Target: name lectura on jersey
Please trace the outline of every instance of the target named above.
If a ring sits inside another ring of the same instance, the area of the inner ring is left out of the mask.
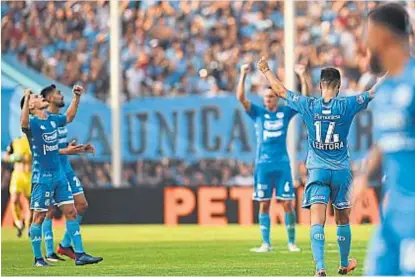
[[[189,160],[216,158],[228,158],[251,162],[255,159],[256,141],[255,130],[250,118],[246,115],[241,106],[234,97],[207,98],[196,96],[181,98],[163,99],[152,98],[136,99],[123,104],[120,124],[121,128],[122,157],[124,161],[135,161],[139,158],[157,160],[165,157],[169,158]],[[73,123],[68,125],[69,140],[76,139],[77,143],[93,143],[97,149],[96,156],[89,155],[84,158],[100,161],[110,161],[112,145],[111,138],[111,113],[108,107],[103,104],[81,102],[78,114]],[[349,140],[351,158],[359,158],[365,153],[372,143],[372,119],[370,111],[364,111],[356,117],[350,131]],[[299,159],[305,159],[307,148],[307,133],[301,119],[298,115],[297,151]],[[336,150],[346,146],[333,139],[327,143],[323,137],[321,143],[317,143],[313,146],[318,149]],[[321,115],[321,120],[333,120],[331,115]],[[258,97],[249,97],[260,105],[262,99]],[[262,135],[271,136],[277,135],[271,132]],[[16,133],[20,134],[20,129],[16,126]],[[12,129],[15,124],[9,124]]]

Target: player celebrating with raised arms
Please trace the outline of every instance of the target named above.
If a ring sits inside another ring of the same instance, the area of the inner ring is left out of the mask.
[[[268,252],[272,251],[270,236],[270,217],[269,213],[270,205],[274,190],[277,201],[282,201],[285,213],[285,224],[288,236],[288,250],[296,252],[301,250],[295,245],[295,230],[296,220],[294,204],[295,195],[291,173],[290,162],[287,150],[286,141],[288,126],[290,121],[297,112],[286,106],[278,106],[278,98],[269,87],[264,94],[264,107],[257,106],[245,97],[245,82],[250,66],[247,64],[241,66],[241,73],[237,89],[237,98],[243,106],[245,110],[255,124],[257,139],[257,144],[253,201],[259,201],[259,213],[258,218],[262,236],[263,244],[259,247],[251,249],[252,252]],[[299,69],[303,89],[306,94],[306,87],[304,75],[305,69]]]
[[[376,174],[377,169],[381,166],[387,177],[385,181],[388,194],[388,198],[382,214],[383,218],[372,239],[365,268],[365,274],[372,276],[395,276],[400,275],[415,276],[415,173],[414,169],[415,161],[415,59],[410,56],[410,46],[411,24],[409,15],[403,6],[397,3],[388,3],[377,7],[369,13],[367,42],[371,57],[370,63],[372,72],[376,74],[387,73],[382,83],[376,88],[376,97],[372,104],[374,123],[374,129],[375,143],[369,154],[367,166],[355,180],[353,193],[355,201],[368,185],[368,180]]]
[[[82,185],[76,176],[72,168],[67,155],[72,153],[68,153],[67,148],[70,145],[67,140],[68,131],[66,125],[58,128],[58,135],[60,154],[61,152],[60,159],[63,170],[69,183],[74,200],[77,216],[76,220],[80,223],[88,205],[87,201],[84,194]],[[62,115],[59,110],[64,107],[64,97],[59,89],[53,84],[41,90],[42,97],[48,101],[49,105],[47,112],[48,114],[57,115]],[[54,253],[54,249],[52,223],[52,216],[54,209],[51,209],[47,214],[42,226],[42,231],[45,237],[46,255],[46,259],[49,261],[55,262],[62,259]],[[59,245],[57,251],[59,254],[67,256],[72,259],[76,259],[74,251],[71,245],[71,240],[68,230],[67,230],[62,241]],[[96,150],[89,144],[82,148],[79,144],[78,147],[81,153],[85,152],[92,153]],[[71,106],[75,110],[79,104],[79,97],[75,97]],[[73,90],[81,90],[82,88],[76,85]]]
[[[287,106],[301,114],[306,126],[308,134],[308,152],[306,165],[308,170],[308,178],[302,207],[311,210],[311,246],[316,268],[316,276],[326,276],[326,267],[324,259],[324,246],[325,240],[324,229],[327,205],[330,199],[334,208],[337,231],[337,238],[340,255],[340,266],[338,272],[344,275],[356,268],[357,262],[355,258],[349,259],[351,243],[351,231],[349,223],[350,207],[349,193],[351,189],[352,177],[348,148],[348,134],[354,117],[357,113],[366,108],[373,95],[371,91],[350,97],[338,97],[341,81],[340,72],[334,68],[326,68],[321,71],[320,86],[322,97],[306,97],[286,89],[269,68],[266,59],[261,58],[257,65],[267,79],[276,95],[287,100]]]
[[[41,252],[42,230],[41,226],[49,207],[53,199],[61,209],[66,218],[66,228],[74,244],[76,258],[75,265],[83,265],[101,262],[103,259],[99,257],[93,257],[85,253],[83,246],[79,225],[76,219],[77,216],[72,194],[65,175],[61,167],[58,142],[58,128],[72,121],[77,110],[70,106],[66,115],[61,115],[47,114],[46,110],[49,104],[41,95],[31,95],[31,90],[26,90],[24,96],[21,101],[22,114],[21,115],[21,125],[22,129],[26,134],[29,140],[33,157],[32,164],[32,191],[30,207],[33,211],[33,220],[30,229],[30,235],[33,251],[35,258],[34,266],[49,266],[44,260]],[[75,98],[79,98],[82,92],[81,88],[74,90]]]

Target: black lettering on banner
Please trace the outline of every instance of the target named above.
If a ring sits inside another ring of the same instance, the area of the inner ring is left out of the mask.
[[[202,137],[202,143],[204,147],[207,151],[217,151],[220,149],[221,145],[221,139],[218,135],[214,137],[214,142],[213,144],[209,144],[211,131],[209,121],[210,116],[211,114],[216,121],[220,118],[220,111],[218,107],[212,106],[207,106],[202,108],[202,126],[203,130]]]
[[[163,148],[163,137],[166,136],[168,140],[170,150],[171,150],[173,155],[177,154],[176,153],[177,139],[178,130],[177,117],[177,111],[174,111],[171,117],[173,121],[173,127],[169,126],[167,121],[161,112],[156,112],[156,116],[159,123],[158,151],[157,149],[158,156],[159,155],[165,155],[165,152]]]
[[[147,126],[148,114],[146,113],[140,113],[136,114],[128,114],[127,117],[127,128],[128,144],[128,148],[129,152],[135,155],[139,155],[144,153],[147,147]],[[133,133],[134,128],[133,127],[136,120],[140,121],[139,122],[139,136],[138,140],[140,143],[138,148],[137,149],[134,145],[134,139],[135,137]]]
[[[242,114],[240,109],[235,109],[234,113],[233,114],[233,123],[231,133],[231,137],[229,142],[226,148],[226,151],[229,152],[233,151],[233,144],[236,139],[240,140],[242,144],[242,152],[249,152],[251,151],[251,147],[248,140],[247,131],[246,127],[243,120]]]
[[[110,155],[111,153],[111,149],[106,133],[104,129],[103,123],[99,115],[92,115],[91,118],[91,122],[88,136],[87,143],[91,143],[97,145],[102,145],[102,147],[103,151],[102,151],[101,155]]]
[[[371,147],[373,142],[372,129],[373,123],[372,112],[367,110],[364,110],[357,115],[355,120],[356,128],[356,136],[355,151],[362,151],[364,146],[364,139],[366,142],[367,149]]]
[[[187,128],[188,145],[187,150],[186,149],[187,154],[193,154],[196,152],[195,145],[195,111],[193,110],[188,110],[184,112],[185,116],[186,116]]]

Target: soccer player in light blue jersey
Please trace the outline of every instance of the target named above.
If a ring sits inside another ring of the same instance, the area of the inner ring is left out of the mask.
[[[67,138],[68,131],[66,125],[58,128],[58,134],[60,159],[63,170],[70,185],[72,194],[74,199],[75,207],[77,211],[77,221],[80,223],[88,205],[87,201],[84,194],[82,185],[76,176],[72,168],[67,155],[85,153],[90,153],[94,152],[94,148],[91,144],[85,145],[79,145],[75,146],[74,142],[68,143]],[[52,227],[52,216],[55,210],[54,206],[51,206],[42,225],[42,231],[45,239],[46,257],[47,261],[54,262],[62,260],[54,251],[54,237]],[[42,97],[48,101],[49,105],[47,112],[48,114],[61,115],[60,109],[64,107],[64,97],[59,89],[53,84],[41,90]],[[57,248],[57,252],[70,258],[75,260],[75,253],[73,249],[68,231],[66,231],[63,239]],[[74,153],[68,153],[68,151],[72,146],[80,148],[78,152]],[[75,106],[79,106],[79,98],[74,98],[71,105]],[[80,89],[77,85],[73,90]]]
[[[285,225],[287,230],[288,240],[288,250],[294,252],[300,251],[295,242],[295,227],[296,223],[295,206],[295,193],[291,173],[290,161],[287,151],[286,141],[288,126],[290,121],[297,112],[286,106],[278,106],[278,98],[273,92],[271,88],[266,90],[264,96],[264,107],[256,105],[246,98],[245,93],[245,82],[250,66],[247,64],[241,66],[241,74],[238,85],[237,92],[237,98],[243,106],[250,118],[254,121],[255,125],[257,140],[257,146],[255,166],[254,189],[253,200],[259,201],[259,212],[258,219],[262,236],[262,246],[250,250],[259,253],[272,251],[270,235],[270,217],[269,212],[271,200],[275,189],[275,198],[283,204],[285,215]],[[305,80],[302,87],[305,88]],[[306,79],[302,76],[302,80]]]
[[[57,115],[47,114],[46,110],[49,104],[41,95],[31,95],[31,90],[26,90],[24,96],[21,101],[22,114],[21,115],[21,127],[28,137],[32,153],[32,191],[30,203],[30,207],[33,212],[33,219],[30,229],[30,236],[35,259],[34,266],[42,267],[48,265],[44,260],[41,252],[42,230],[41,226],[50,205],[55,201],[62,211],[66,218],[66,227],[73,242],[75,247],[76,258],[75,265],[83,265],[101,262],[103,259],[99,257],[93,257],[85,253],[80,231],[79,224],[76,220],[76,211],[70,187],[65,175],[62,170],[59,153],[58,138],[58,128],[72,121],[75,115],[76,111],[75,107],[70,107],[66,115]],[[79,98],[83,90],[74,90],[75,98]]]
[[[409,47],[410,43],[411,27],[409,16],[404,7],[396,3],[390,3],[377,7],[369,13],[367,42],[371,57],[371,70],[376,74],[388,73],[376,91],[376,97],[371,105],[373,110],[375,143],[369,154],[367,167],[363,171],[355,180],[353,195],[356,201],[368,185],[369,180],[381,165],[386,175],[385,186],[388,192],[388,197],[381,222],[375,232],[371,242],[365,267],[365,274],[372,276],[395,276],[400,275],[415,276],[415,144],[415,59],[410,56]]]
[[[322,97],[306,97],[294,92],[287,90],[271,71],[266,60],[262,58],[258,63],[258,67],[266,77],[274,92],[280,97],[286,99],[287,106],[301,114],[308,132],[308,152],[306,165],[308,170],[308,180],[304,194],[303,207],[311,210],[311,246],[316,268],[316,276],[326,276],[326,267],[324,259],[324,246],[325,240],[324,229],[327,205],[330,199],[334,209],[337,231],[337,238],[340,255],[340,266],[338,272],[343,275],[355,269],[357,262],[355,258],[349,259],[351,240],[351,231],[349,223],[350,206],[349,192],[351,191],[352,175],[350,164],[348,146],[348,135],[353,119],[357,113],[366,108],[373,96],[371,91],[350,97],[338,97],[341,79],[339,70],[332,68],[326,68],[321,71],[320,86]]]

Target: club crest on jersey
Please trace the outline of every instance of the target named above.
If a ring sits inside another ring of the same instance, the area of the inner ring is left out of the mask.
[[[364,96],[363,95],[359,95],[359,97],[358,95],[356,100],[358,104],[363,104],[364,102]]]
[[[276,115],[278,119],[280,119],[284,118],[284,113],[282,112],[278,112]]]
[[[296,94],[292,96],[292,100],[293,102],[297,102],[299,99],[299,95],[296,95]]]
[[[270,115],[269,114],[265,114],[264,116],[266,119],[270,119]]]
[[[50,122],[50,123],[53,128],[56,128],[56,123],[53,121]]]
[[[40,128],[42,130],[46,130],[46,127],[43,125],[41,125]]]

